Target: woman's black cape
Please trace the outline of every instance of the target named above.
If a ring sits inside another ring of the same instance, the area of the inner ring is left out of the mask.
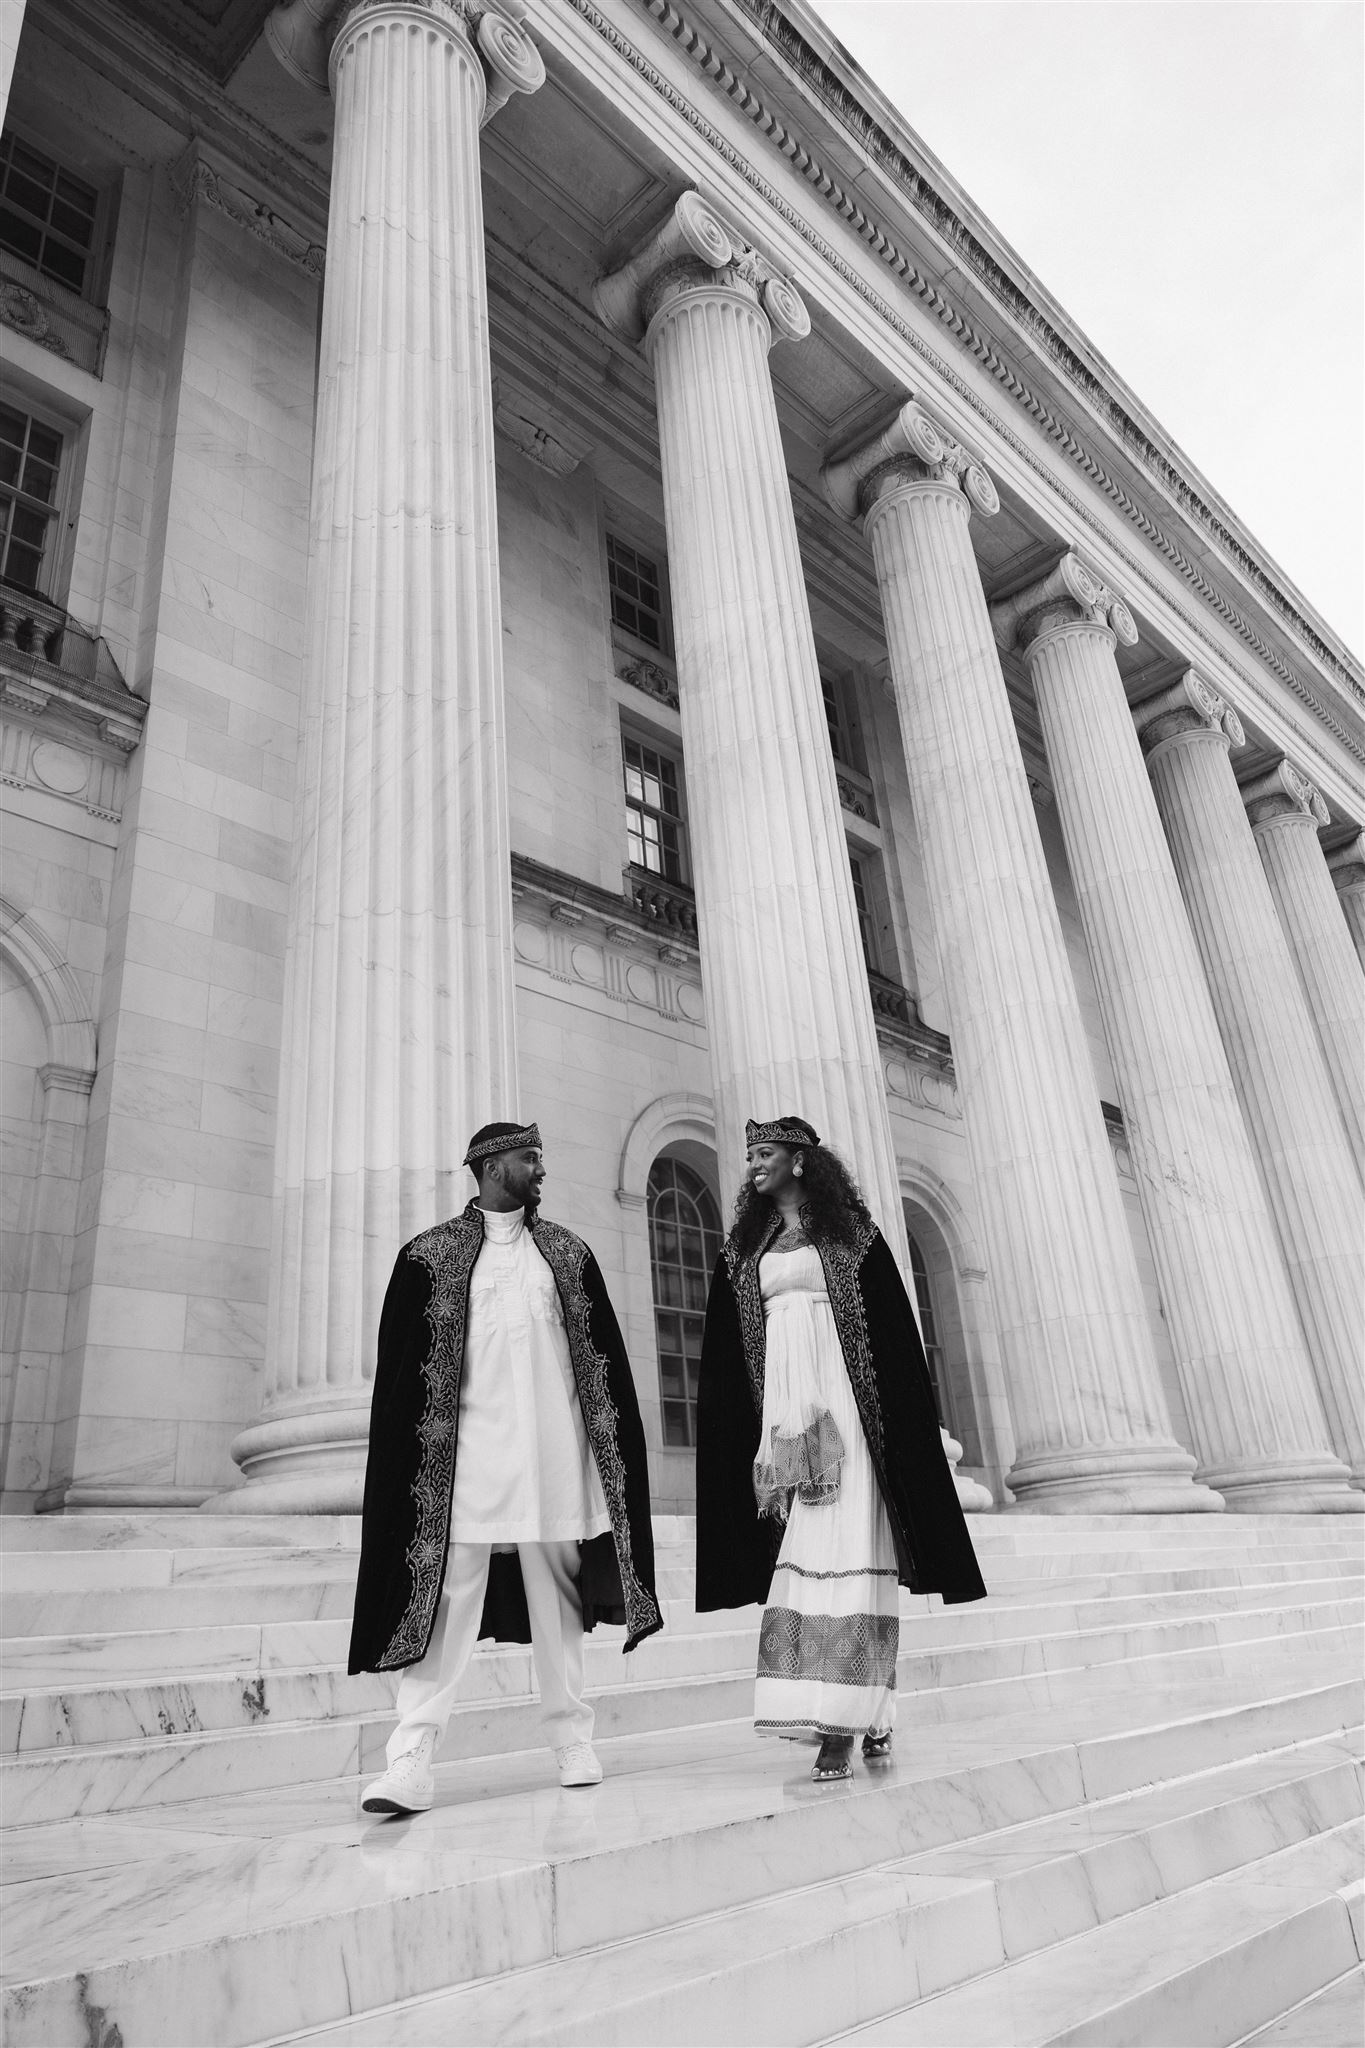
[[[818,1245],[845,1362],[894,1538],[900,1582],[916,1593],[938,1592],[947,1604],[983,1598],[986,1592],[943,1446],[921,1338],[899,1270],[881,1233],[868,1221],[852,1246],[827,1241]],[[728,1242],[717,1262],[708,1298],[699,1383],[697,1467],[697,1609],[703,1611],[765,1602],[783,1529],[776,1519],[759,1517],[751,1478],[761,1430],[765,1340],[757,1261],[780,1224],[775,1213],[765,1243],[743,1256]]]
[[[419,1661],[429,1646],[444,1578],[449,1533],[470,1278],[484,1239],[482,1211],[472,1201],[463,1213],[420,1235],[400,1250],[381,1314],[362,1518],[361,1554],[348,1668],[351,1672],[394,1669]],[[611,1520],[611,1531],[580,1544],[579,1590],[585,1629],[598,1622],[625,1623],[627,1651],[663,1625],[654,1587],[653,1543],[646,1448],[629,1361],[600,1270],[586,1244],[562,1226],[536,1216],[527,1218],[537,1247],[552,1271],[562,1306],[576,1388]],[[528,1643],[530,1630],[519,1560],[514,1552],[493,1554],[479,1636]]]

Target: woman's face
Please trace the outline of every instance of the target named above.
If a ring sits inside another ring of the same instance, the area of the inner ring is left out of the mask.
[[[748,1177],[755,1190],[775,1201],[785,1192],[790,1192],[800,1185],[792,1171],[793,1159],[799,1155],[781,1144],[760,1143],[749,1147],[746,1155]]]

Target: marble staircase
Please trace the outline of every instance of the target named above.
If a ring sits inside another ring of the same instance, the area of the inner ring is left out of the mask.
[[[396,1823],[358,1814],[358,1784],[379,1764],[393,1682],[343,1672],[357,1529],[345,1520],[151,1514],[0,1522],[0,1788],[6,1825],[5,2018],[11,2048],[224,2048],[288,2040],[361,2044],[873,2041],[1013,2048],[1038,2043],[1335,2045],[1360,2035],[1363,1535],[1337,1518],[974,1518],[990,1600],[963,1610],[904,1596],[896,1763],[839,1788],[813,1787],[807,1750],[756,1740],[749,1725],[756,1614],[696,1615],[691,1606],[690,1525],[673,1517],[655,1523],[668,1629],[624,1660],[617,1631],[598,1631],[587,1648],[607,1781],[595,1791],[561,1792],[538,1738],[528,1652],[481,1650],[446,1745],[433,1812]]]

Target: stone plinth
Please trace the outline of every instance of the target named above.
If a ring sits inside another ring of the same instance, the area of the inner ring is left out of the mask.
[[[1350,1465],[1357,1486],[1365,1473],[1365,1347],[1359,1267],[1365,1225],[1359,1181],[1298,976],[1229,761],[1229,747],[1244,738],[1235,712],[1191,670],[1173,688],[1139,706],[1136,716],[1160,812],[1281,1246],[1335,1450]]]
[[[876,563],[913,803],[943,972],[955,1065],[1017,1442],[1009,1484],[1023,1505],[1054,1511],[1183,1511],[1221,1506],[1217,1495],[1192,1483],[1194,1460],[1171,1438],[1127,1227],[1023,764],[969,534],[972,506],[989,516],[999,505],[990,478],[912,402],[882,437],[824,472],[829,497],[848,516],[863,512]]]
[[[991,610],[1002,646],[1023,650],[1034,687],[1054,789],[1161,1297],[1203,1482],[1222,1493],[1228,1507],[1256,1513],[1360,1506],[1345,1466],[1335,1458],[1200,961],[1115,660],[1116,640],[1135,645],[1139,635],[1126,607],[1072,554],[1048,576]]]
[[[1241,785],[1262,861],[1298,974],[1358,1169],[1365,1173],[1365,985],[1318,835],[1320,827],[1330,824],[1330,814],[1319,792],[1288,760],[1282,760],[1274,769]]]
[[[346,15],[329,59],[336,118],[314,467],[303,756],[293,878],[276,1171],[277,1207],[264,1415],[233,1447],[248,1484],[221,1504],[239,1512],[287,1509],[342,1512],[359,1508],[379,1310],[397,1246],[463,1204],[467,1182],[460,1161],[470,1129],[516,1112],[510,890],[488,323],[478,135],[489,98],[484,66],[504,86],[533,91],[544,72],[528,38],[499,15],[485,16],[475,38],[464,10],[439,0],[366,0]]]

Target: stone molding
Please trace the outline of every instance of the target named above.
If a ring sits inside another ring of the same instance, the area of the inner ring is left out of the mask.
[[[1283,757],[1273,768],[1240,781],[1242,797],[1254,828],[1285,816],[1301,816],[1310,819],[1317,828],[1331,824],[1330,812],[1319,791],[1287,758]]]
[[[593,304],[604,324],[621,337],[637,344],[645,340],[654,320],[683,294],[703,288],[731,288],[763,310],[775,340],[800,340],[810,332],[810,316],[797,290],[759,250],[743,239],[696,190],[683,193],[667,215],[619,267],[593,284]]]
[[[1149,759],[1158,745],[1192,731],[1201,730],[1221,733],[1235,750],[1246,744],[1246,735],[1236,712],[1206,679],[1190,668],[1174,684],[1132,708],[1142,746]]]
[[[851,520],[868,513],[879,497],[900,482],[930,479],[959,485],[976,512],[990,519],[1001,509],[997,491],[984,464],[935,419],[914,396],[901,405],[893,420],[882,432],[822,466],[820,483],[829,502],[842,517]]]
[[[615,672],[619,680],[629,685],[675,712],[681,707],[676,679],[659,665],[643,658],[633,658],[618,663]]]
[[[625,1007],[638,1005],[671,1022],[704,1028],[705,1010],[695,934],[667,928],[661,940],[660,927],[630,899],[565,876],[522,855],[512,856],[513,944],[517,966],[548,974],[551,979],[596,992]]]
[[[93,1082],[96,1066],[96,1025],[86,996],[67,961],[32,911],[25,911],[0,894],[0,947],[10,958],[37,1003],[46,1031],[48,1059],[42,1072],[53,1075],[52,1086],[87,1089]],[[80,1082],[80,1076],[89,1076],[87,1085]]]
[[[183,214],[199,201],[218,211],[316,281],[321,281],[325,268],[325,248],[285,218],[268,200],[248,189],[248,175],[208,148],[202,141],[193,142],[171,171],[171,186]]]
[[[715,1109],[709,1097],[685,1090],[655,1098],[634,1120],[622,1147],[615,1198],[623,1208],[643,1211],[647,1203],[648,1176],[655,1159],[665,1145],[686,1139],[716,1150]]]
[[[1108,632],[1124,646],[1137,645],[1140,635],[1125,601],[1069,550],[1044,577],[988,607],[997,644],[1005,651],[1027,651],[1044,633],[1084,625]]]
[[[951,330],[954,335],[1178,571],[1208,606],[1220,616],[1349,752],[1365,761],[1365,738],[1351,733],[1250,623],[1079,442],[1067,423],[1053,415],[994,349],[897,248],[893,241],[810,155],[694,31],[688,53],[786,155],[840,215]],[[1175,615],[1210,654],[1233,670],[1251,695],[1283,717],[1283,707],[1251,672],[1232,660],[1216,635],[1157,581],[1140,556],[1120,545],[1103,519],[1081,499],[871,285],[824,240],[808,218],[788,204],[765,178],[590,0],[567,0],[567,5],[801,237],[862,301],[958,395],[1069,510],[1121,559],[1127,571]],[[1365,688],[1329,649],[1322,656],[1342,685],[1365,703]],[[1275,606],[1293,619],[1304,639],[1320,644],[1312,630],[1279,594]],[[642,1],[661,20],[663,0]],[[1300,732],[1301,744],[1314,746],[1314,735]]]
[[[1351,693],[1365,704],[1365,685],[1327,644],[1175,464],[1154,443],[1116,394],[1089,369],[1043,311],[986,250],[966,223],[828,67],[773,0],[737,0],[761,33],[997,302],[1040,343],[1045,357],[1120,436],[1124,450],[1161,484]],[[884,228],[668,0],[641,0],[646,10],[704,74],[768,137],[830,208],[858,234],[988,371],[1147,536],[1203,598],[1303,697],[1306,687],[1171,538],[1162,531],[1047,404],[1026,385],[989,335],[982,333],[897,245]],[[569,0],[589,20],[598,13],[589,0]],[[956,377],[953,384],[980,411],[990,414]],[[921,354],[929,351],[906,332]]]
[[[1327,854],[1327,864],[1336,887],[1339,891],[1365,886],[1365,833],[1357,832],[1353,837]]]

